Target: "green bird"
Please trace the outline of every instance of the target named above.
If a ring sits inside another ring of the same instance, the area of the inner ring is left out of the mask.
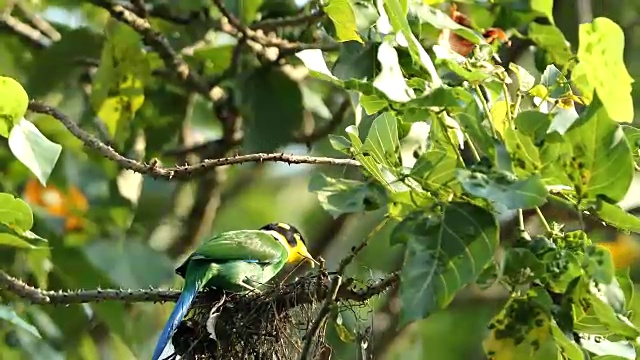
[[[294,226],[284,223],[270,223],[257,230],[247,230],[231,231],[219,234],[205,242],[176,269],[176,273],[185,279],[182,292],[160,336],[151,359],[158,360],[188,310],[198,291],[205,287],[210,287],[235,292],[258,291],[258,287],[264,284],[276,275],[288,263],[297,263],[304,260],[310,261],[313,267],[315,261],[308,251],[302,235]]]

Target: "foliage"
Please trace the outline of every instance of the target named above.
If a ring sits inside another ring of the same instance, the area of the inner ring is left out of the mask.
[[[446,1],[312,1],[299,8],[290,1],[190,1],[178,4],[150,1],[145,9],[136,1],[123,5],[97,0],[81,5],[67,1],[23,2],[23,14],[51,9],[82,14],[82,25],[70,26],[59,18],[30,36],[18,27],[0,35],[0,109],[0,172],[0,267],[5,276],[0,279],[0,332],[6,339],[0,350],[9,359],[28,357],[94,359],[106,342],[114,358],[147,357],[166,314],[155,304],[90,303],[85,308],[27,304],[33,294],[8,280],[7,272],[41,289],[120,287],[145,288],[171,284],[171,267],[213,231],[258,227],[271,220],[302,221],[312,244],[322,242],[320,220],[342,226],[346,216],[389,221],[386,232],[368,241],[386,259],[372,267],[394,285],[399,273],[399,313],[392,332],[398,334],[449,309],[460,293],[473,287],[500,288],[508,296],[492,316],[482,347],[487,358],[635,359],[640,331],[633,314],[633,282],[612,249],[598,244],[597,235],[583,228],[576,230],[540,209],[556,202],[626,233],[640,233],[640,220],[619,205],[631,189],[637,167],[639,130],[634,126],[633,79],[623,61],[624,29],[606,16],[581,25],[573,48],[555,23],[553,1],[511,1],[492,6],[462,1],[472,24],[451,20]],[[517,64],[514,58],[499,60],[505,46],[487,35],[490,26],[502,26],[513,39],[522,36],[535,45],[536,66]],[[331,310],[335,346],[364,346],[357,313],[339,305]],[[262,161],[338,165],[303,174],[303,191],[290,190],[301,175],[272,166],[264,176]],[[518,218],[516,235],[506,234],[503,217],[510,213]],[[535,211],[541,232],[525,224],[524,211]],[[310,156],[279,156],[276,152],[297,150],[306,144]],[[339,246],[350,262],[364,247]],[[229,169],[218,165],[242,163],[246,159],[260,164]],[[467,57],[455,51],[460,44],[474,49]],[[355,270],[352,275],[361,283],[373,278]],[[235,152],[245,152],[250,157],[233,161]],[[13,6],[0,2],[11,19]],[[367,303],[373,295],[350,302]],[[232,157],[218,164],[210,159]],[[355,238],[364,241],[365,228]]]

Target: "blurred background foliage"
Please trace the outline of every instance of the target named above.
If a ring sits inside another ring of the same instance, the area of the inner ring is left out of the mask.
[[[326,83],[306,77],[298,62],[275,71],[268,62],[235,53],[236,39],[211,27],[207,20],[220,17],[209,1],[146,1],[149,6],[176,14],[178,23],[154,18],[151,25],[163,33],[193,68],[203,72],[210,83],[217,83],[234,96],[214,106],[168,76],[158,56],[141,46],[130,29],[111,20],[98,1],[40,0],[0,0],[0,73],[22,82],[31,97],[55,106],[123,154],[139,160],[156,158],[166,165],[189,163],[220,152],[218,139],[227,135],[221,124],[241,113],[246,124],[243,151],[282,151],[288,153],[336,156],[325,134],[315,131],[329,126],[332,133],[339,133],[355,119],[347,94]],[[182,283],[172,271],[199,242],[214,233],[235,229],[252,229],[274,220],[295,223],[307,238],[312,254],[325,258],[330,269],[382,219],[383,211],[333,217],[321,208],[317,196],[308,190],[310,179],[319,173],[343,175],[354,169],[261,163],[229,167],[189,181],[163,181],[128,172],[86,148],[59,123],[46,116],[29,117],[47,137],[63,145],[63,153],[46,188],[41,186],[23,165],[14,159],[4,140],[0,140],[0,191],[22,196],[33,207],[36,217],[34,232],[50,241],[50,248],[29,249],[0,248],[0,267],[34,285],[50,289],[179,287]],[[148,357],[172,305],[106,303],[63,307],[28,305],[1,293],[0,316],[8,304],[41,333],[42,340],[4,315],[0,319],[0,359],[135,359]],[[450,308],[396,333],[398,302],[395,289],[365,305],[347,310],[328,330],[336,359],[357,359],[359,339],[369,335],[369,346],[379,359],[484,359],[481,341],[487,335],[486,325],[507,300],[503,292],[470,288],[461,293]],[[633,0],[557,0],[552,8],[555,24],[576,51],[578,24],[598,16],[610,17],[625,31],[625,63],[633,78],[640,78],[640,2]],[[459,1],[459,8],[469,15],[476,27],[501,27],[512,35],[513,46],[501,49],[500,56],[538,75],[548,62],[548,54],[536,50],[525,36],[535,16],[529,0],[468,1]],[[279,37],[326,43],[328,56],[339,59],[331,71],[341,78],[371,78],[378,72],[374,49],[353,41],[339,44],[331,41],[336,29],[324,22],[330,33],[320,33],[314,25],[277,29]],[[388,244],[389,229],[382,229],[357,259],[352,271],[364,279],[377,279],[398,268],[402,253]],[[279,18],[310,12],[307,3],[287,0],[226,0],[227,7],[242,20]],[[635,235],[610,232],[597,224],[590,224],[613,253],[617,268],[631,267],[633,280],[640,280],[640,248]],[[554,62],[560,66],[567,62],[553,29],[546,28],[533,35],[549,48],[556,47]],[[366,28],[377,15],[370,1],[351,1],[358,6],[358,27]],[[131,111],[113,105],[110,87],[126,85],[133,89],[122,99]],[[577,221],[568,210],[547,208],[555,220]],[[420,38],[426,45],[435,39],[434,30],[424,26]],[[627,210],[638,206],[637,184],[625,203]],[[636,109],[640,103],[640,84],[636,82],[632,91]],[[359,114],[362,134],[372,121],[366,114]],[[512,218],[504,217],[503,232],[515,226]],[[109,69],[101,66],[106,60],[126,63]],[[188,154],[182,150],[202,143],[210,144]],[[146,56],[148,66],[126,65]],[[443,1],[423,0],[434,7],[444,5]],[[105,48],[119,44],[105,57]],[[640,311],[640,301],[636,297],[635,311]]]

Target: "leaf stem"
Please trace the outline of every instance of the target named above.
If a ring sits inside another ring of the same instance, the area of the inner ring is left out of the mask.
[[[518,91],[516,98],[516,99],[513,112],[513,117],[516,118],[519,112],[519,109],[523,95]]]
[[[497,133],[494,124],[493,118],[491,114],[489,106],[486,99],[485,99],[480,87],[480,85],[474,85],[474,88],[480,100],[487,118],[489,121],[490,126],[494,137],[497,137]]]
[[[504,99],[507,105],[506,108],[506,113],[508,122],[510,126],[513,126],[513,118],[511,110],[511,100],[509,95],[509,91],[506,83],[502,81],[502,86],[504,95]]]
[[[525,228],[524,218],[523,211],[522,209],[518,209],[518,216],[519,224],[519,228],[521,232],[525,232],[526,231]]]
[[[471,151],[475,159],[475,160],[479,162],[481,159],[477,150],[471,139],[466,132],[464,135],[469,145]]]
[[[547,232],[550,232],[551,230],[551,229],[546,219],[538,206],[535,209],[537,214],[541,221]]]

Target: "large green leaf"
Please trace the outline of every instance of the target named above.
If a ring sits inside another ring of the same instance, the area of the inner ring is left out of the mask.
[[[624,48],[625,40],[623,30],[613,21],[604,17],[594,18],[591,24],[580,24],[579,31],[579,46],[577,55],[580,62],[575,69],[576,77],[585,76],[587,84],[579,83],[585,85],[581,87],[587,97],[591,94],[585,92],[590,88],[594,89],[604,106],[610,118],[620,122],[630,122],[634,119],[633,102],[631,94],[633,80],[626,68],[624,62]]]
[[[8,142],[11,151],[17,159],[27,167],[37,178],[42,185],[45,186],[57,162],[62,150],[62,146],[47,139],[32,122],[22,118],[10,131]]]
[[[529,25],[528,33],[531,40],[547,53],[547,57],[550,63],[555,63],[561,66],[567,64],[573,56],[570,45],[565,38],[561,30],[552,25],[543,25],[532,21]]]
[[[7,193],[0,193],[0,222],[7,225],[18,229],[24,231],[30,230],[33,225],[33,214],[28,204],[21,199]]]
[[[574,185],[579,196],[594,198],[603,195],[614,201],[619,201],[625,196],[633,178],[634,170],[630,147],[620,126],[608,116],[597,95],[585,113],[578,122],[565,135],[573,149],[573,162],[568,170],[572,174]]]
[[[593,201],[590,208],[599,218],[607,223],[620,229],[640,233],[640,218],[625,211],[625,210],[614,204],[609,203],[601,199]]]
[[[140,36],[128,26],[112,19],[107,23],[106,32],[107,40],[103,47],[99,67],[96,74],[91,94],[91,103],[99,118],[104,122],[111,137],[115,137],[117,133],[128,130],[127,125],[134,118],[135,114],[144,102],[144,85],[150,75],[151,69],[149,61],[140,45]]]
[[[10,131],[16,123],[18,123],[24,116],[26,112],[29,100],[28,95],[20,83],[9,77],[0,76],[0,136],[8,137]]]
[[[384,191],[372,184],[349,179],[331,178],[319,173],[310,178],[309,191],[317,193],[318,199],[323,209],[331,214],[334,218],[346,213],[353,213],[376,209],[384,206],[385,202]]]
[[[528,209],[543,205],[547,200],[547,191],[543,183],[538,175],[533,175],[525,179],[517,179],[513,175],[505,174],[493,174],[489,175],[464,169],[458,169],[456,176],[466,191],[473,195],[484,198],[488,200],[502,205],[509,209]]]
[[[271,68],[254,71],[241,82],[240,102],[246,122],[245,149],[250,152],[272,151],[290,141],[295,130],[297,130],[303,118],[303,98],[299,85],[279,69]]]
[[[338,41],[356,41],[362,43],[364,43],[357,32],[356,23],[356,19],[353,7],[349,0],[329,0],[327,4],[322,8],[334,24],[336,31],[336,36]]]
[[[400,145],[398,136],[397,119],[391,112],[386,112],[376,118],[373,122],[363,146],[362,150],[369,153],[373,157],[377,163],[382,164],[391,169],[393,169],[399,166],[399,151]]]
[[[402,305],[401,312],[401,325],[420,319],[449,304],[457,292],[466,285],[476,280],[484,268],[491,260],[498,245],[498,223],[494,216],[482,208],[466,203],[455,202],[446,206],[441,220],[437,223],[425,216],[422,222],[418,222],[406,235],[408,240],[404,263],[401,274],[400,297]]]

